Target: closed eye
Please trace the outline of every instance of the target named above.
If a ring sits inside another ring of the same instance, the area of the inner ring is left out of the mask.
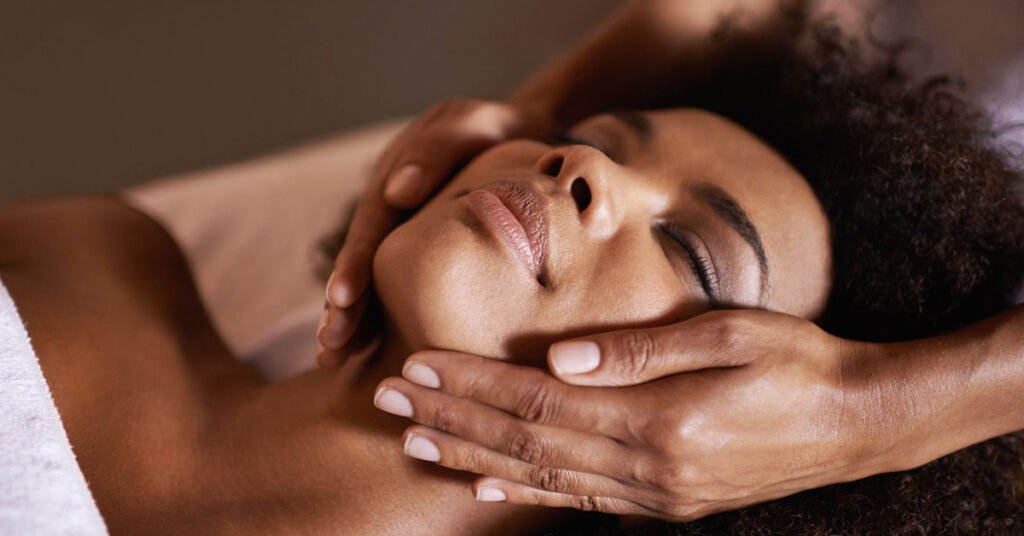
[[[692,239],[688,237],[687,233],[683,232],[675,222],[662,222],[659,227],[671,241],[677,244],[687,259],[705,294],[710,302],[714,303],[719,301],[720,284],[716,272],[712,263],[695,245]]]
[[[616,161],[608,147],[567,133],[562,133],[559,138],[555,140],[555,145],[559,146],[576,145],[584,145],[595,149],[602,153],[610,159]]]

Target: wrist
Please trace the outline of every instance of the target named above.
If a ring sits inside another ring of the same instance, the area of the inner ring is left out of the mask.
[[[865,475],[916,468],[965,447],[1017,429],[1008,420],[1019,406],[1019,352],[1006,352],[1007,334],[1014,327],[1012,316],[1003,315],[953,333],[922,340],[881,344],[853,343],[843,362],[844,397],[850,407],[851,434],[859,435]]]
[[[842,405],[839,420],[839,433],[845,447],[847,473],[842,480],[854,480],[877,474],[905,469],[910,462],[904,449],[907,431],[915,427],[915,415],[906,404],[899,403],[901,392],[900,387],[902,374],[895,368],[894,349],[891,345],[844,340],[840,358],[840,385]]]

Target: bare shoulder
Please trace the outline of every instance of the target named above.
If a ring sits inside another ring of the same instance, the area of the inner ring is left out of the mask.
[[[156,222],[113,197],[90,197],[86,198],[59,198],[19,203],[0,209],[0,275],[15,300],[40,353],[45,353],[48,343],[69,336],[76,338],[85,335],[111,337],[115,335],[120,339],[104,341],[107,348],[115,348],[131,339],[123,328],[147,324],[150,330],[193,331],[204,316],[184,258],[172,239]]]
[[[144,263],[174,256],[176,249],[172,241],[157,224],[139,212],[130,208],[114,197],[84,197],[80,198],[58,198],[24,201],[8,205],[0,209],[0,267],[5,278],[23,279],[21,276],[42,280],[57,274],[77,273],[76,281],[67,281],[78,287],[82,279],[93,281],[112,270],[120,273]],[[94,270],[101,264],[105,265],[103,270]]]
[[[152,515],[154,510],[143,508],[145,501],[172,504],[183,492],[177,474],[187,474],[195,462],[197,432],[209,412],[209,398],[202,394],[204,383],[246,376],[218,338],[202,307],[183,256],[169,235],[154,221],[111,196],[22,202],[0,209],[0,276],[15,302],[28,331],[75,453],[105,517],[113,528],[117,520]],[[138,503],[126,499],[121,490],[128,486],[137,491]]]

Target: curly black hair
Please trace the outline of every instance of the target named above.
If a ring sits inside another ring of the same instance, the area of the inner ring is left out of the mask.
[[[1024,210],[1015,192],[1021,177],[994,143],[992,123],[957,93],[959,87],[946,77],[915,82],[900,63],[900,48],[847,38],[830,20],[809,21],[802,11],[790,10],[773,31],[758,36],[731,31],[727,20],[714,39],[724,52],[701,88],[690,86],[677,103],[704,108],[733,119],[772,146],[804,176],[818,196],[830,221],[835,285],[820,325],[835,335],[862,340],[889,341],[913,339],[941,333],[985,318],[1008,307],[1024,272]],[[787,498],[683,524],[658,523],[629,533],[606,516],[576,519],[570,527],[549,534],[815,534],[1024,534],[1024,435],[1017,433],[997,438],[950,455],[912,471],[887,474],[801,493]]]

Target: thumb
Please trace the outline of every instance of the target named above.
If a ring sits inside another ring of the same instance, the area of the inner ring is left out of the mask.
[[[549,348],[548,357],[550,370],[563,381],[571,384],[594,386],[625,386],[643,383],[675,374],[711,368],[739,366],[751,362],[755,351],[746,341],[753,341],[756,324],[739,311],[716,311],[675,324],[655,328],[619,330],[556,343]]]

